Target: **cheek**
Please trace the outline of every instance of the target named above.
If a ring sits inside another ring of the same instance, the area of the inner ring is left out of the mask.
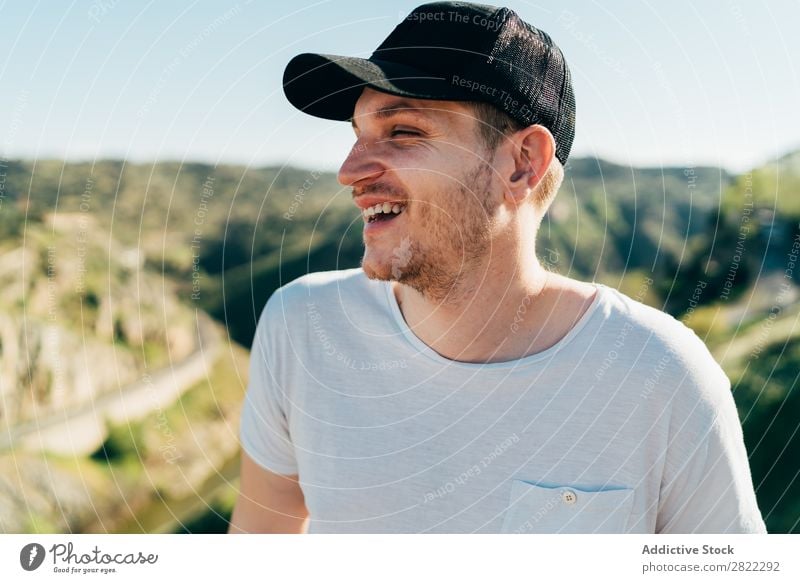
[[[409,224],[417,231],[420,237],[435,237],[440,236],[443,226],[451,224],[456,219],[457,211],[451,205],[444,202],[449,198],[448,193],[442,191],[442,185],[429,186],[429,188],[415,190],[412,199],[412,203],[409,207]]]
[[[466,213],[465,209],[461,205],[442,202],[452,200],[451,195],[456,193],[442,193],[443,196],[431,199],[419,200],[415,203],[408,218],[410,227],[416,240],[425,241],[425,245],[443,249],[445,248],[460,247],[463,243],[470,225],[473,221]]]
[[[415,231],[419,238],[434,239],[441,245],[458,244],[472,231],[489,221],[485,204],[489,185],[483,172],[477,170],[453,169],[442,164],[439,168],[420,168],[398,171],[398,181],[410,201],[407,211],[408,227]]]

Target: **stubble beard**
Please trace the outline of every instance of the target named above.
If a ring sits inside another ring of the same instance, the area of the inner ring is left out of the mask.
[[[425,241],[415,240],[407,235],[393,251],[390,265],[378,270],[361,264],[367,276],[371,279],[397,282],[413,288],[431,302],[441,304],[454,304],[469,296],[478,283],[474,275],[491,249],[490,219],[492,211],[490,187],[493,168],[487,162],[480,162],[477,166],[466,172],[449,193],[443,193],[435,203],[422,202],[417,205],[415,218],[419,223],[418,232],[425,234]],[[460,208],[459,213],[451,210]]]

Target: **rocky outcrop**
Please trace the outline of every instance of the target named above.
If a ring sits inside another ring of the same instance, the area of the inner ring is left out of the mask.
[[[93,219],[79,215],[71,220],[50,221],[50,229],[30,223],[20,247],[11,247],[0,255],[0,433],[23,424],[39,422],[68,412],[140,380],[146,371],[153,371],[166,364],[181,362],[197,349],[197,333],[194,312],[177,299],[172,284],[146,270],[134,254],[113,242],[96,240],[93,235]]]
[[[119,503],[115,496],[114,481],[98,469],[88,464],[82,464],[80,468],[73,467],[61,460],[53,460],[42,454],[16,452],[0,455],[0,533],[60,532],[65,533],[80,532],[85,524],[95,521],[98,517],[112,513],[115,505]]]

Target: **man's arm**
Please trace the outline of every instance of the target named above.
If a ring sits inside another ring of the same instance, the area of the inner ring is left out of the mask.
[[[291,533],[298,534],[306,532],[308,512],[305,506],[304,497],[296,475],[287,476],[271,472],[256,464],[246,453],[242,452],[240,479],[240,491],[230,524],[228,533]]]

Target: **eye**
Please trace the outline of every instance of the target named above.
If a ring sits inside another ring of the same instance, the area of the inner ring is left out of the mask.
[[[392,129],[390,133],[391,137],[417,137],[423,135],[418,131],[410,128],[399,126]]]

